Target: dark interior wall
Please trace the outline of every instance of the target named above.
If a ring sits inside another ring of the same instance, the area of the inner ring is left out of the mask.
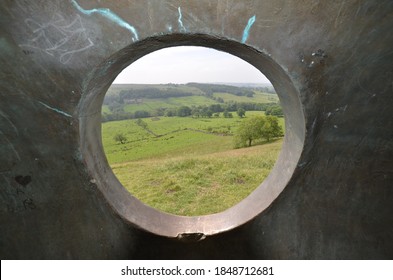
[[[0,258],[5,259],[98,259],[183,258],[354,259],[391,259],[393,255],[393,117],[393,50],[393,1],[210,1],[87,1],[44,1],[4,0],[0,5]],[[173,33],[201,33],[243,42],[270,55],[288,74],[299,91],[306,120],[306,137],[301,158],[290,182],[270,208],[246,225],[229,232],[210,237],[197,243],[185,243],[141,231],[121,219],[106,201],[87,171],[84,159],[80,152],[78,107],[90,75],[103,61],[123,48],[146,38]],[[247,23],[255,14],[255,22],[247,29]]]

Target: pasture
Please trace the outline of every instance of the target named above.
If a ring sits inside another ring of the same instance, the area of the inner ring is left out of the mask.
[[[180,215],[202,215],[220,212],[236,204],[248,195],[266,178],[274,164],[281,148],[282,140],[276,140],[266,144],[261,140],[257,145],[247,148],[233,149],[233,134],[242,120],[233,112],[234,118],[212,118],[168,117],[146,118],[142,120],[147,124],[147,129],[137,125],[136,120],[127,120],[102,123],[102,140],[107,159],[115,174],[126,189],[144,203],[165,212]],[[118,133],[123,133],[127,139],[123,145],[115,141],[113,136]],[[245,113],[246,117],[264,113],[259,111]],[[281,117],[279,122],[283,127],[284,121]]]

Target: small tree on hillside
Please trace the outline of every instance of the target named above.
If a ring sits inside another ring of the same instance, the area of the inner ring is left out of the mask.
[[[280,137],[283,135],[282,129],[278,122],[278,118],[273,116],[255,116],[245,119],[240,125],[235,134],[235,147],[237,148],[247,146],[251,146],[253,142],[258,139],[264,138],[269,143],[273,138]]]
[[[245,109],[241,108],[240,107],[237,111],[237,115],[241,118],[245,117],[245,113],[246,113]]]
[[[266,109],[265,114],[268,115],[279,116],[283,116],[283,112],[281,106],[277,105],[272,105],[274,106],[270,106]]]
[[[235,146],[238,147],[251,146],[253,141],[259,138],[261,138],[262,130],[265,124],[266,120],[264,116],[254,116],[243,121],[240,126],[239,126],[235,135]]]
[[[119,142],[121,144],[125,144],[127,140],[127,137],[122,133],[117,133],[114,137],[113,139],[117,142]]]
[[[178,108],[177,109],[176,115],[180,117],[183,117],[190,116],[192,112],[191,108],[190,108],[187,106],[182,106]]]
[[[199,118],[201,115],[200,109],[195,107],[194,107],[191,112],[192,117],[195,118]]]
[[[147,129],[148,126],[146,122],[139,118],[139,120],[138,118],[135,122],[136,124],[144,129]]]
[[[224,110],[223,114],[224,118],[232,118],[233,117],[232,113],[227,110]]]
[[[265,138],[267,142],[270,142],[271,139],[283,136],[283,131],[281,127],[278,122],[278,118],[274,116],[266,116],[266,120],[262,129],[262,133],[261,134],[262,138]]]

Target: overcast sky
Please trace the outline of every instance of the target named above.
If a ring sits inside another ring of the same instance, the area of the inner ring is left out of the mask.
[[[190,82],[212,83],[216,82],[239,83],[269,83],[269,81],[263,74],[250,64],[239,58],[230,54],[212,49],[202,47],[182,46],[162,49],[144,56],[123,70],[115,80],[114,83],[127,84],[160,84],[171,83],[182,84]]]

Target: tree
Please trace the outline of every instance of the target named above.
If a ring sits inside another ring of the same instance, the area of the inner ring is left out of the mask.
[[[248,118],[241,123],[235,135],[235,142],[236,147],[251,146],[253,141],[259,138],[261,138],[262,130],[262,129],[265,124],[266,120],[264,116],[253,116],[255,117]]]
[[[171,108],[169,108],[165,110],[165,114],[164,115],[168,117],[172,117],[176,115],[176,113],[175,109]]]
[[[201,115],[200,109],[195,107],[194,107],[191,112],[193,118],[199,118]]]
[[[268,142],[270,142],[272,138],[281,137],[283,134],[282,129],[278,122],[278,118],[274,116],[255,116],[245,119],[240,125],[235,134],[235,147],[240,148],[238,147],[251,146],[254,140],[264,138]]]
[[[209,109],[205,111],[204,114],[206,117],[211,118],[213,114],[213,112]]]
[[[123,105],[116,101],[113,102],[108,105],[109,110],[113,113],[119,112],[123,112],[124,110]]]
[[[212,104],[210,105],[209,106],[209,110],[210,110],[214,113],[221,112],[222,110],[222,108],[220,104]]]
[[[136,124],[144,129],[147,129],[148,126],[146,122],[145,122],[141,119],[137,119],[135,122]]]
[[[231,118],[232,116],[230,115],[232,115],[228,110],[224,110],[223,114],[224,118]]]
[[[267,142],[271,142],[269,141],[273,138],[280,137],[284,134],[283,133],[282,129],[278,122],[278,118],[274,116],[266,116],[266,121],[262,129],[262,133],[261,136],[266,139]]]
[[[220,103],[224,103],[224,102],[223,98],[219,97],[215,99],[217,100],[216,101]]]
[[[127,140],[127,137],[122,133],[117,133],[114,137],[113,139],[117,142],[119,142],[121,144],[125,144]]]
[[[272,105],[274,106],[270,106],[266,109],[265,114],[268,115],[279,116],[283,116],[283,112],[281,106],[277,105]]]
[[[177,116],[182,117],[190,116],[191,114],[191,108],[190,108],[187,106],[182,106],[178,108],[176,114]]]
[[[237,113],[237,115],[241,118],[245,117],[245,113],[246,113],[245,109],[241,108],[238,108]]]
[[[146,118],[150,117],[150,113],[147,111],[141,110],[140,112],[139,110],[135,112],[134,115],[135,118]]]

